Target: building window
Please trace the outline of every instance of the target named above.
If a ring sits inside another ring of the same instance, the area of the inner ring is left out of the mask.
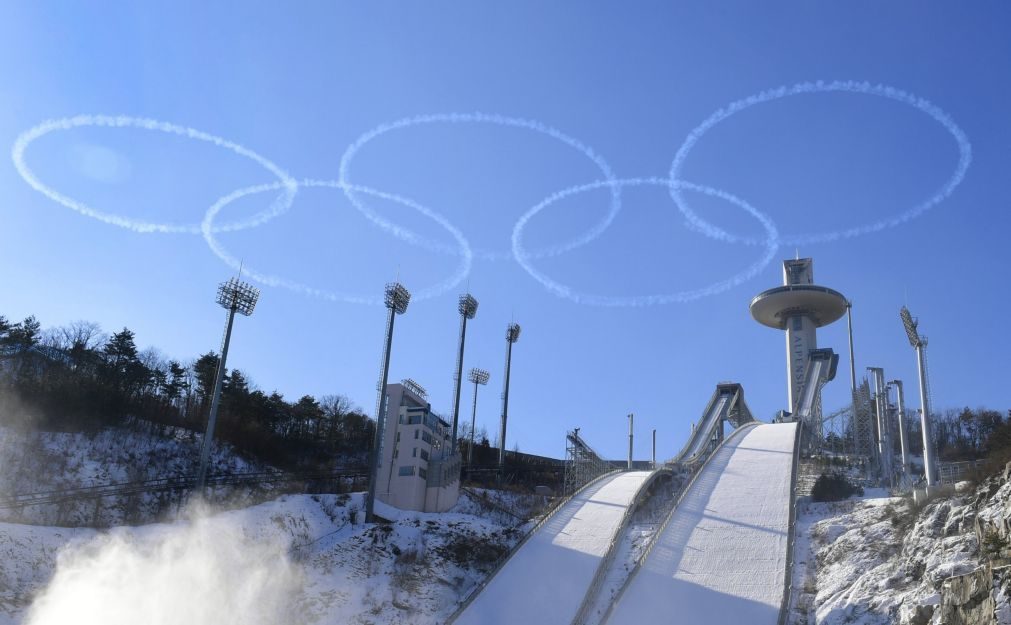
[[[420,477],[423,479],[427,479],[427,471],[423,468],[419,468],[418,472]]]
[[[418,451],[417,447],[414,447],[412,450],[412,457],[417,457],[417,451]]]
[[[427,432],[423,432],[421,437],[424,442],[429,444],[430,445],[431,445],[433,441],[433,437]]]
[[[420,430],[416,429],[414,431],[414,438],[416,439],[420,438],[419,437]]]
[[[423,449],[420,451],[420,455],[422,459],[427,461],[429,458],[429,452]]]
[[[396,434],[396,442],[400,442],[400,433],[399,430]]]
[[[415,466],[400,466],[398,472],[398,476],[411,476],[415,475]]]

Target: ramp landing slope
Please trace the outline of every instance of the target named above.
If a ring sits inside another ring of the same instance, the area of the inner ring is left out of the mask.
[[[696,479],[612,611],[607,625],[637,625],[660,622],[693,625],[744,623],[751,625],[776,625],[783,599],[788,554],[791,488],[797,423],[758,424],[742,436],[729,439],[714,455]]]
[[[455,621],[453,625],[566,625],[574,618],[614,535],[619,529],[624,513],[652,471],[629,471],[604,478],[580,492],[555,513],[511,558]]]

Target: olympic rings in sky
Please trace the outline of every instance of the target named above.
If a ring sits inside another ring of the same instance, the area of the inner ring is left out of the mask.
[[[56,202],[89,217],[140,233],[184,233],[199,234],[201,230],[199,223],[191,225],[149,222],[129,218],[96,209],[86,204],[59,193],[40,181],[26,164],[24,157],[26,148],[38,138],[55,131],[91,126],[119,128],[135,128],[173,134],[210,143],[250,159],[262,166],[279,180],[284,190],[281,201],[272,204],[270,208],[242,221],[219,226],[217,231],[231,231],[249,228],[261,225],[285,211],[291,204],[297,189],[296,181],[274,163],[245,147],[220,137],[197,130],[152,119],[123,116],[91,115],[81,115],[73,117],[46,121],[26,131],[17,137],[12,150],[12,158],[18,172],[31,187]]]
[[[262,272],[241,262],[227,251],[214,235],[214,221],[219,212],[228,205],[246,196],[282,189],[286,184],[278,182],[239,189],[218,199],[208,210],[200,227],[203,237],[214,254],[231,268],[239,270],[257,282],[268,286],[285,288],[299,293],[332,301],[359,304],[383,304],[382,296],[368,296],[330,291],[285,278]],[[456,270],[452,276],[437,285],[414,291],[412,298],[417,301],[438,296],[460,284],[470,273],[473,255],[469,243],[460,231],[442,216],[410,199],[360,186],[347,185],[339,181],[307,180],[296,182],[299,187],[323,187],[344,190],[351,186],[354,192],[398,203],[413,209],[428,217],[447,230],[457,241],[460,260]],[[395,225],[384,223],[390,231],[399,231]]]
[[[789,245],[830,241],[867,234],[905,223],[945,200],[963,180],[971,162],[971,146],[965,134],[946,112],[927,100],[893,87],[854,81],[802,82],[789,87],[784,86],[759,93],[734,102],[718,110],[690,132],[673,159],[669,175],[671,182],[680,179],[685,159],[698,141],[713,127],[730,117],[755,105],[797,95],[830,92],[845,92],[877,96],[904,103],[923,112],[943,126],[955,138],[959,151],[959,162],[951,177],[928,199],[898,214],[867,224],[837,231],[784,236],[781,243]],[[754,244],[762,242],[751,237],[743,237],[729,233],[705,220],[693,211],[675,187],[671,186],[670,195],[691,226],[711,237],[728,241]]]
[[[420,125],[442,123],[456,124],[465,123],[476,123],[524,129],[555,139],[583,154],[597,166],[607,181],[614,181],[614,176],[608,163],[590,147],[554,128],[537,121],[486,113],[446,113],[415,116],[380,125],[363,134],[348,146],[341,158],[339,174],[340,183],[349,183],[349,170],[352,162],[361,148],[376,138],[394,131]],[[588,244],[600,236],[611,224],[621,209],[620,189],[617,185],[611,185],[612,196],[609,210],[602,221],[571,241],[542,250],[531,252],[532,257],[555,256]],[[401,229],[394,230],[387,225],[374,210],[357,198],[352,187],[345,187],[345,193],[354,206],[373,222],[402,239],[412,238],[423,247],[435,252],[454,253],[453,249],[434,241],[420,238],[410,231]],[[498,252],[487,250],[475,250],[476,255],[483,260],[505,260],[512,257],[509,252]]]
[[[469,274],[474,256],[488,260],[515,259],[530,276],[553,294],[578,303],[602,306],[639,306],[691,301],[728,290],[755,276],[769,264],[781,245],[830,241],[863,235],[905,223],[948,198],[964,178],[973,158],[969,140],[948,114],[929,101],[893,87],[853,81],[817,81],[763,91],[720,108],[690,132],[674,156],[668,178],[616,178],[607,162],[587,145],[551,127],[534,120],[481,113],[448,113],[409,117],[375,127],[352,142],[342,154],[338,180],[296,180],[277,165],[242,145],[195,129],[145,118],[123,116],[85,115],[46,121],[18,135],[11,153],[17,171],[32,188],[60,204],[89,217],[141,233],[201,233],[214,255],[236,270],[241,264],[221,243],[215,234],[259,226],[289,210],[300,187],[324,187],[342,190],[352,205],[374,224],[398,239],[430,250],[460,257],[454,274],[442,282],[415,292],[415,299],[433,298],[459,285]],[[771,218],[745,201],[725,191],[681,180],[683,165],[697,142],[715,125],[752,106],[791,96],[831,92],[847,92],[881,97],[906,104],[928,115],[952,135],[959,149],[959,161],[951,177],[928,199],[900,213],[867,224],[838,231],[781,236]],[[408,198],[350,183],[350,165],[363,146],[387,133],[417,125],[437,123],[477,123],[524,129],[550,137],[583,154],[598,167],[604,179],[555,192],[523,214],[512,229],[511,254],[488,250],[473,251],[464,235],[442,215]],[[25,152],[31,143],[48,133],[88,126],[137,129],[163,132],[210,143],[257,162],[278,180],[233,191],[213,203],[200,224],[157,223],[133,219],[94,208],[60,193],[40,181],[25,161]],[[692,228],[708,236],[731,243],[765,246],[764,252],[756,262],[731,277],[701,288],[671,293],[621,297],[581,293],[549,277],[533,266],[533,259],[560,255],[594,241],[610,226],[621,209],[621,189],[631,186],[666,186],[674,202]],[[535,215],[564,198],[603,187],[610,190],[610,209],[601,221],[572,240],[540,250],[527,250],[522,243],[524,229]],[[755,218],[764,228],[766,237],[743,236],[727,232],[699,216],[682,197],[684,191],[703,193],[729,202]],[[448,245],[422,236],[377,214],[360,196],[369,196],[402,204],[435,221],[453,236],[457,245]],[[381,298],[326,290],[245,267],[244,272],[258,282],[333,301],[374,304],[383,303]],[[280,191],[267,208],[243,220],[215,225],[218,213],[239,198],[272,191]]]
[[[515,226],[512,235],[512,248],[514,257],[530,276],[554,294],[580,304],[615,307],[622,306],[641,306],[691,301],[722,292],[740,284],[761,272],[772,260],[779,248],[779,237],[777,229],[770,218],[744,201],[723,191],[687,182],[656,178],[640,178],[597,182],[573,187],[557,192],[546,198],[522,215]],[[522,244],[523,229],[531,218],[554,203],[567,197],[595,189],[611,186],[662,186],[699,192],[728,201],[755,218],[766,231],[765,251],[761,258],[741,272],[726,279],[701,288],[665,294],[655,294],[632,296],[607,296],[581,293],[551,278],[535,268]]]

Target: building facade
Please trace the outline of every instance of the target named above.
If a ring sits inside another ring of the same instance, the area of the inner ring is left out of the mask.
[[[376,496],[380,501],[400,509],[428,512],[444,512],[455,505],[459,496],[461,455],[451,453],[451,426],[432,411],[424,390],[409,379],[397,384],[388,384],[386,388],[386,425],[382,440]]]

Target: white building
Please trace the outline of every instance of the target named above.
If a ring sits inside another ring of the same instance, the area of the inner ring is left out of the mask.
[[[451,426],[432,412],[424,390],[410,379],[398,384],[388,384],[386,388],[387,415],[380,456],[376,493],[378,500],[400,509],[428,512],[443,512],[454,506],[459,498],[461,454],[451,454]]]

